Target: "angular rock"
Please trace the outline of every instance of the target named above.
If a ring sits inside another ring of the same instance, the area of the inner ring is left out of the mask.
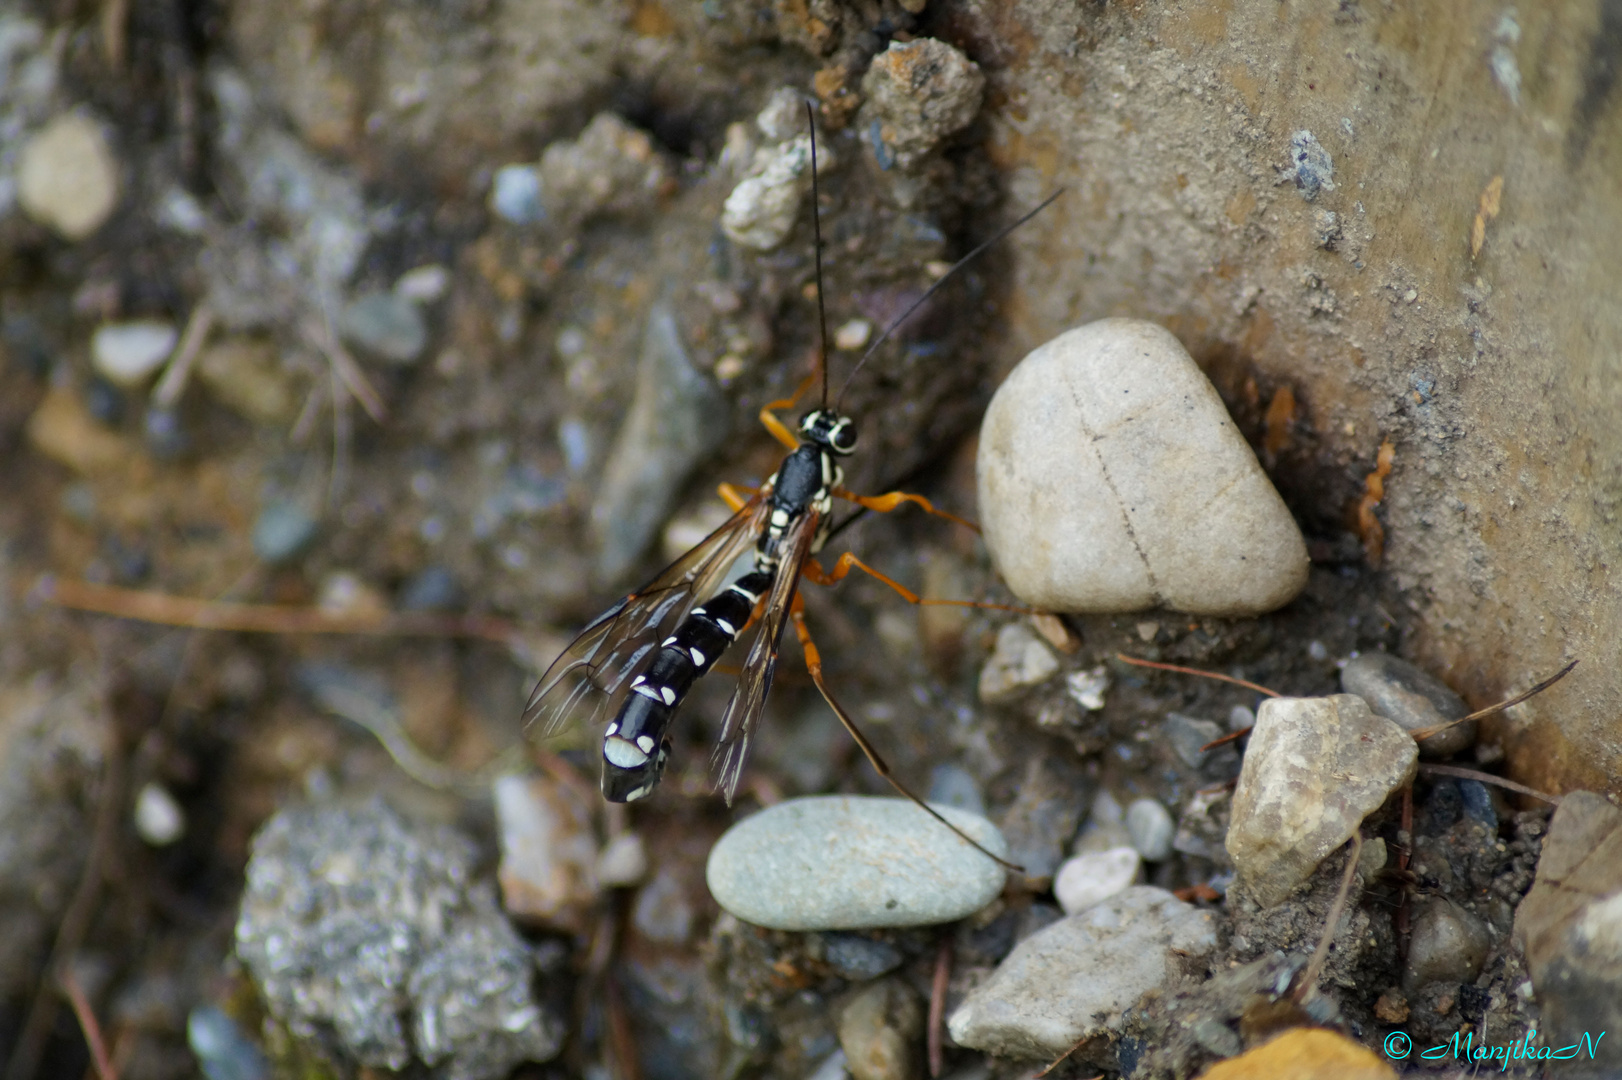
[[[874,57],[861,83],[866,104],[857,128],[867,131],[883,166],[887,155],[904,170],[916,164],[945,137],[970,124],[979,110],[986,81],[978,66],[953,46],[933,38],[918,38],[908,42],[892,41],[886,51]]]
[[[736,824],[723,835],[710,854],[705,874],[712,894],[721,906],[746,923],[782,930],[827,930],[926,925],[956,920],[982,908],[1001,892],[1005,870],[905,799],[825,795],[786,801]],[[944,806],[935,807],[942,815],[989,850],[1006,858],[1006,845],[997,829],[983,818]]]
[[[1173,987],[1188,975],[1203,974],[1204,960],[1217,946],[1215,916],[1176,899],[1170,892],[1150,886],[1134,886],[1091,909],[1059,921],[1021,942],[986,982],[974,990],[947,1023],[952,1038],[961,1045],[1008,1057],[1051,1060],[1084,1040],[1103,1039],[1120,1030],[1124,1013],[1152,990]]]
[[[1058,612],[1128,612],[1162,606],[1197,614],[1240,616],[1267,612],[1288,603],[1306,583],[1309,559],[1299,529],[1212,387],[1176,338],[1157,324],[1113,317],[1067,332],[1026,356],[997,391],[982,423],[977,463],[979,501],[987,546],[1011,590],[1027,605]]]
[[[1462,699],[1437,678],[1399,658],[1385,653],[1367,653],[1350,659],[1341,671],[1340,682],[1344,691],[1364,698],[1374,712],[1391,720],[1408,731],[1439,725],[1468,715],[1470,710]],[[1421,756],[1427,759],[1448,757],[1473,745],[1476,741],[1477,723],[1471,720],[1426,739],[1419,744]]]
[[[721,220],[722,229],[736,244],[758,251],[770,251],[783,243],[792,231],[798,217],[799,207],[811,186],[811,141],[807,135],[774,146],[763,148],[757,153],[750,175],[738,184],[726,199]],[[819,158],[824,157],[824,148],[819,145]],[[828,166],[819,160],[819,170]]]
[[[1381,806],[1391,793],[1412,780],[1417,770],[1417,745],[1399,726],[1372,713],[1363,699],[1349,694],[1315,698],[1272,698],[1260,707],[1233,798],[1226,847],[1245,886],[1264,908],[1278,904],[1311,875],[1323,858],[1349,839],[1365,817]]]
[[[1081,854],[1066,861],[1059,869],[1054,879],[1053,892],[1060,906],[1068,916],[1077,914],[1123,891],[1133,884],[1142,866],[1142,858],[1134,847],[1125,846]]]
[[[378,360],[395,365],[408,365],[420,358],[427,345],[428,331],[423,315],[416,304],[394,292],[370,292],[359,297],[345,307],[339,315],[337,329],[344,339]]]
[[[1023,621],[1005,624],[998,632],[994,650],[980,673],[978,691],[981,701],[987,704],[997,704],[1012,700],[1026,689],[1044,682],[1059,670],[1059,663],[1052,651]]]
[[[1514,936],[1522,947],[1553,1046],[1578,1043],[1586,1033],[1610,1032],[1613,1039],[1622,1027],[1622,810],[1594,792],[1574,791],[1566,794],[1550,822],[1534,883],[1516,911]]]
[[[916,1080],[922,1073],[918,1042],[923,1028],[924,1010],[916,992],[901,979],[891,978],[869,984],[847,1003],[838,1018],[838,1037],[846,1059],[846,1067],[853,1080]]]

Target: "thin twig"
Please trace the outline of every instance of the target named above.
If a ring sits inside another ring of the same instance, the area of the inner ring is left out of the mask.
[[[1556,674],[1540,682],[1524,693],[1503,702],[1487,707],[1455,720],[1414,731],[1412,735],[1416,742],[1422,741],[1457,725],[1476,720],[1519,704],[1549,688],[1566,676],[1580,661],[1574,659]]]
[[[1438,764],[1420,763],[1419,772],[1430,775],[1439,775],[1472,780],[1501,787],[1558,806],[1562,803],[1562,796],[1545,793],[1496,775],[1460,767]]]
[[[117,1080],[117,1071],[108,1054],[106,1044],[92,1007],[70,964],[63,968],[59,981],[80,1025],[91,1053],[92,1065],[99,1080]]]
[[[1193,668],[1140,659],[1117,652],[1116,659],[1132,665],[1203,677],[1245,687],[1270,697],[1281,697],[1282,695],[1275,691],[1243,679]]]
[[[288,634],[338,634],[478,638],[509,645],[519,639],[518,626],[507,620],[488,616],[401,612],[333,612],[311,607],[210,601],[41,575],[31,593],[32,598],[59,607],[163,625],[202,630]]]
[[[933,974],[926,1032],[926,1045],[928,1066],[932,1080],[938,1080],[944,1067],[943,1036],[945,1009],[953,958],[953,942],[950,934],[943,934],[937,952]]]
[[[77,887],[60,921],[52,948],[5,1072],[5,1080],[33,1080],[55,1021],[59,998],[52,985],[66,958],[76,952],[91,926],[106,864],[115,842],[122,811],[125,761],[116,721],[104,699],[102,707],[106,722],[105,760],[96,801],[96,811],[89,848]]]
[[[188,382],[191,373],[214,324],[214,314],[209,304],[203,303],[194,308],[185,327],[180,340],[151,396],[151,405],[161,410],[171,409],[177,404]]]
[[[1351,849],[1337,894],[1328,914],[1325,927],[1319,943],[1292,996],[1297,1004],[1303,1004],[1315,997],[1318,978],[1327,959],[1329,949],[1347,901],[1354,876],[1358,866],[1362,847],[1361,832],[1354,832],[1351,838]]]

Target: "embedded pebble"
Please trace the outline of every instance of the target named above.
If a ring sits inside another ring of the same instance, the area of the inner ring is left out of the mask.
[[[1226,847],[1243,882],[1264,908],[1280,903],[1312,874],[1323,858],[1347,841],[1368,814],[1379,808],[1392,793],[1411,781],[1417,770],[1417,745],[1399,726],[1373,713],[1361,697],[1346,694],[1315,698],[1271,698],[1261,704],[1233,797]]]
[[[1156,323],[1113,317],[1067,332],[1026,356],[997,391],[982,423],[977,462],[979,500],[986,543],[1002,576],[1022,603],[1056,612],[1119,613],[1163,606],[1195,614],[1238,616],[1262,614],[1288,603],[1306,584],[1309,562],[1300,530],[1212,387],[1174,336]]]
[[[197,377],[220,402],[250,421],[266,425],[281,425],[293,421],[300,403],[292,379],[282,368],[276,346],[268,340],[251,338],[229,338],[205,349],[198,360]]]
[[[442,298],[449,289],[451,282],[450,271],[444,266],[436,263],[419,266],[403,274],[394,284],[394,293],[414,303],[432,303]]]
[[[1172,853],[1172,842],[1176,829],[1175,823],[1169,811],[1157,800],[1150,798],[1140,798],[1129,805],[1126,811],[1124,823],[1133,848],[1148,862],[1164,861]]]
[[[903,954],[892,944],[856,934],[831,932],[822,935],[824,960],[839,977],[851,981],[865,981],[876,978],[900,967],[904,960]]]
[[[869,320],[859,318],[848,321],[837,328],[834,334],[835,348],[841,351],[855,351],[863,348],[871,336],[873,325]]]
[[[406,365],[417,361],[426,349],[428,338],[426,322],[417,304],[396,292],[372,292],[360,296],[344,308],[337,321],[338,332],[347,341],[368,355],[391,364]]]
[[[256,555],[263,561],[274,565],[286,562],[300,555],[315,538],[319,522],[300,507],[290,502],[277,500],[269,503],[261,509],[252,529],[252,545]]]
[[[1578,1042],[1583,1034],[1622,1029],[1622,811],[1600,794],[1587,791],[1568,791],[1548,824],[1534,883],[1516,910],[1514,929],[1515,942],[1522,947],[1543,1019],[1557,1046]]]
[[[541,199],[541,181],[533,166],[525,164],[509,164],[498,169],[494,175],[489,198],[489,207],[496,216],[509,223],[517,225],[534,224],[544,219],[545,214]]]
[[[1163,733],[1179,759],[1209,779],[1229,779],[1237,773],[1239,757],[1236,747],[1230,742],[1207,750],[1201,749],[1226,734],[1217,723],[1174,713],[1168,713],[1162,727]]]
[[[226,1013],[210,1004],[193,1008],[186,1020],[187,1041],[206,1080],[269,1080],[271,1073],[269,1062],[259,1048]]]
[[[560,1050],[567,1025],[534,997],[537,957],[498,910],[490,885],[473,881],[479,853],[472,840],[452,828],[407,821],[378,799],[362,805],[294,807],[274,814],[255,836],[235,937],[237,954],[254,980],[268,1014],[297,1037],[340,1052],[359,1066],[400,1071],[418,1060],[445,1077],[486,1080],[507,1076],[519,1062],[548,1060]]]
[[[1294,131],[1290,138],[1290,157],[1293,165],[1283,176],[1287,179],[1293,179],[1303,198],[1309,201],[1314,200],[1320,190],[1334,190],[1334,166],[1330,155],[1309,129]]]
[[[916,992],[902,979],[892,978],[878,981],[865,987],[846,1003],[837,1020],[838,1038],[846,1059],[846,1068],[854,1080],[917,1080],[922,1075],[918,1046],[923,1029],[924,1009]]]
[[[1001,831],[1008,845],[1010,861],[1021,866],[1028,884],[1040,888],[1039,881],[1052,878],[1063,858],[1065,841],[1074,835],[1083,811],[1088,785],[1085,775],[1064,757],[1038,755],[1028,761],[1014,801],[1002,816]]]
[[[1005,870],[905,799],[846,796],[824,796],[788,800],[737,823],[722,836],[710,854],[705,876],[719,905],[746,923],[781,930],[827,930],[929,925],[956,920],[981,909],[1001,892]],[[935,807],[944,817],[1000,857],[1006,857],[1006,843],[990,821],[947,806]]]
[[[1410,732],[1463,718],[1471,711],[1463,700],[1440,680],[1400,658],[1384,653],[1366,653],[1350,659],[1339,675],[1344,692],[1362,697],[1376,714],[1384,716]],[[1477,722],[1471,720],[1418,743],[1421,757],[1428,759],[1447,757],[1474,745],[1477,735]]]
[[[721,226],[726,235],[739,245],[759,251],[770,251],[782,244],[792,231],[798,217],[800,204],[810,190],[811,141],[809,136],[801,136],[774,146],[762,147],[756,153],[750,175],[740,181],[726,199],[721,218]],[[819,145],[819,168],[827,169],[826,148]]]
[[[1149,886],[1133,886],[1103,902],[1053,924],[1023,940],[983,984],[972,991],[948,1021],[949,1034],[960,1045],[1008,1057],[1051,1060],[1091,1038],[1120,1031],[1125,1013],[1151,991],[1173,991],[1187,976],[1204,976],[1205,960],[1217,947],[1215,916],[1176,899],[1169,891]]]
[[[692,470],[727,438],[729,409],[716,384],[693,365],[670,307],[662,301],[651,306],[644,335],[634,394],[604,469],[592,509],[591,526],[598,548],[597,572],[604,582],[616,581],[634,567],[658,533]]]
[[[1141,868],[1142,858],[1134,847],[1124,846],[1074,856],[1061,865],[1054,880],[1054,895],[1065,914],[1072,915],[1091,907],[1123,891],[1134,883]]]
[[[148,782],[138,793],[134,810],[134,819],[137,832],[146,843],[155,846],[166,846],[178,840],[184,835],[186,823],[183,810],[166,788],[155,782]]]
[[[861,83],[865,104],[856,126],[868,132],[882,166],[888,158],[904,170],[919,163],[942,139],[968,125],[979,111],[986,80],[979,67],[955,47],[933,38],[917,38],[909,42],[891,41],[887,50],[874,57]]]
[[[138,387],[154,374],[169,357],[178,340],[178,333],[172,323],[156,320],[138,320],[129,322],[104,324],[94,332],[91,342],[91,358],[94,369],[113,384],[126,388]]]
[[[1403,974],[1403,988],[1411,993],[1430,983],[1474,983],[1485,961],[1493,942],[1485,922],[1467,909],[1444,897],[1432,897],[1424,901],[1413,923],[1407,957]]]
[[[1105,695],[1109,686],[1109,676],[1106,668],[1101,665],[1090,670],[1073,672],[1065,676],[1066,689],[1069,696],[1084,709],[1093,712],[1103,710],[1105,703]]]
[[[492,788],[501,853],[498,875],[504,909],[516,918],[571,931],[584,931],[589,924],[589,914],[597,898],[595,871],[599,856],[591,819],[592,806],[574,787],[546,776],[509,775],[495,779]]]
[[[978,695],[984,704],[998,704],[1011,700],[1028,688],[1046,681],[1059,671],[1059,661],[1052,651],[1023,620],[1006,624],[999,629],[994,649],[981,671],[978,683]]]
[[[18,156],[16,179],[18,203],[28,215],[70,241],[81,241],[94,233],[108,220],[117,204],[119,166],[100,124],[81,114],[69,113],[57,116],[25,141]]]

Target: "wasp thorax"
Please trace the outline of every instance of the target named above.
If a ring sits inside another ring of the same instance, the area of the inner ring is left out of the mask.
[[[826,448],[838,455],[849,455],[855,451],[857,443],[857,431],[853,420],[830,410],[818,409],[807,413],[801,420],[800,431],[803,438]]]

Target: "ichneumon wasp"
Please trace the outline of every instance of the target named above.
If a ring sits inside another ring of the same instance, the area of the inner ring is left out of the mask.
[[[789,398],[770,402],[759,412],[762,423],[789,451],[776,472],[747,498],[727,484],[720,489],[734,515],[650,581],[597,617],[546,670],[528,701],[523,719],[545,738],[578,721],[607,722],[603,730],[602,792],[610,802],[632,802],[653,792],[669,757],[674,716],[693,683],[713,668],[723,652],[752,625],[754,637],[734,691],[724,711],[711,766],[716,787],[731,803],[774,675],[783,629],[792,621],[815,686],[878,773],[897,790],[967,842],[1006,867],[1021,869],[985,850],[899,782],[826,684],[797,589],[801,578],[831,586],[858,568],[887,584],[910,603],[999,607],[970,601],[924,600],[846,551],[828,571],[815,558],[832,534],[834,499],[883,513],[907,503],[974,529],[973,525],[938,509],[922,496],[901,492],[865,497],[844,488],[840,460],[855,452],[858,433],[853,419],[829,403],[814,116],[806,105],[812,130],[811,171],[819,333],[816,369]],[[876,350],[960,268],[1046,207],[1058,193],[960,259],[874,341],[846,379],[845,387]],[[805,413],[794,433],[775,414],[790,408],[820,380],[821,404]],[[753,546],[751,569],[728,585],[726,575]]]

